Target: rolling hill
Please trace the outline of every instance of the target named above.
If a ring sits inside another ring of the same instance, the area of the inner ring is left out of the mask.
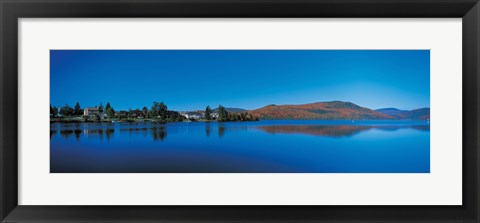
[[[374,110],[385,114],[386,114],[395,118],[402,118],[403,115],[407,112],[409,111],[405,110],[401,110],[394,108],[384,108],[380,109]]]
[[[354,120],[365,119],[395,119],[395,117],[383,113],[359,106],[351,102],[335,101],[329,102],[321,102],[297,105],[270,105],[254,110],[248,112],[261,119],[320,119],[331,120],[350,119]]]
[[[430,108],[423,108],[411,110],[410,111],[406,110],[401,110],[394,108],[386,108],[382,109],[379,109],[375,111],[386,114],[396,118],[397,119],[402,119],[421,120],[429,120],[430,118]]]

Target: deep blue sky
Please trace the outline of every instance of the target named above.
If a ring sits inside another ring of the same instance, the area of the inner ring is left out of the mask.
[[[108,102],[117,110],[135,108],[150,107],[153,101],[163,101],[172,110],[187,110],[204,109],[208,104],[213,108],[221,104],[227,107],[237,107],[247,109],[255,109],[270,104],[298,104],[337,100],[348,101],[373,109],[392,107],[403,109],[412,109],[430,106],[430,50],[425,50],[50,50],[51,84],[51,104],[59,107],[67,103],[72,106],[78,101],[82,107],[89,107]]]

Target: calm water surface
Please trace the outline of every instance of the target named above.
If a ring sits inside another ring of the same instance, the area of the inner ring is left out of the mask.
[[[192,173],[196,172],[209,173],[426,173],[430,172],[430,127],[428,121],[294,121],[276,120],[274,121],[211,123],[200,122],[159,124],[149,123],[76,123],[72,124],[52,123],[50,132],[51,154],[51,173]]]

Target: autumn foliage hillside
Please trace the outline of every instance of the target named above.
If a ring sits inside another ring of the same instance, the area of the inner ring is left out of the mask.
[[[368,119],[394,119],[394,117],[367,108],[361,107],[351,102],[334,101],[330,102],[321,102],[298,105],[270,105],[254,110],[248,112],[261,119],[315,119],[332,120],[349,119],[353,120]]]

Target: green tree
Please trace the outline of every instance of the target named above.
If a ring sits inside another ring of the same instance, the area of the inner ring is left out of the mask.
[[[184,120],[184,116],[183,116],[178,113],[177,114],[175,120],[175,121],[180,122]]]
[[[155,101],[154,101],[152,106],[150,110],[151,116],[155,118],[159,115],[159,103]]]
[[[98,122],[102,119],[101,118],[99,114],[95,114],[95,121]]]
[[[241,119],[242,121],[246,121],[247,119],[247,113],[245,112],[243,113],[241,113]]]
[[[142,109],[142,114],[144,118],[148,116],[148,108],[144,106]]]
[[[206,120],[210,120],[212,119],[212,115],[210,114],[212,114],[212,110],[211,110],[210,106],[207,106],[205,110],[205,118]]]
[[[83,114],[83,110],[82,110],[80,105],[79,102],[77,102],[74,108],[74,114],[78,116],[82,115]]]
[[[66,105],[60,108],[60,114],[63,116],[72,116],[74,113],[74,109],[72,108],[67,104]]]
[[[109,107],[106,111],[107,116],[111,118],[115,116],[115,109],[114,111],[113,107]]]
[[[104,112],[104,108],[102,103],[100,103],[100,105],[98,107],[99,112],[102,113]]]
[[[110,107],[111,109],[111,106],[109,102],[108,101],[104,109],[106,113],[109,109]]]
[[[159,110],[158,115],[159,115],[161,120],[166,120],[167,118],[167,114],[168,110],[166,109],[168,109],[166,105],[162,102],[159,105]]]
[[[227,121],[229,120],[229,116],[228,113],[225,108],[221,105],[219,105],[218,112],[218,121],[221,122]]]
[[[56,118],[58,116],[59,112],[59,111],[58,107],[55,106],[52,108],[53,112],[52,110],[53,114],[52,112],[54,118]]]
[[[114,109],[108,101],[104,109],[105,112],[108,117],[111,118],[115,116],[115,111]],[[100,111],[100,108],[99,109]]]
[[[51,104],[50,105],[50,114],[53,118],[53,108]]]

